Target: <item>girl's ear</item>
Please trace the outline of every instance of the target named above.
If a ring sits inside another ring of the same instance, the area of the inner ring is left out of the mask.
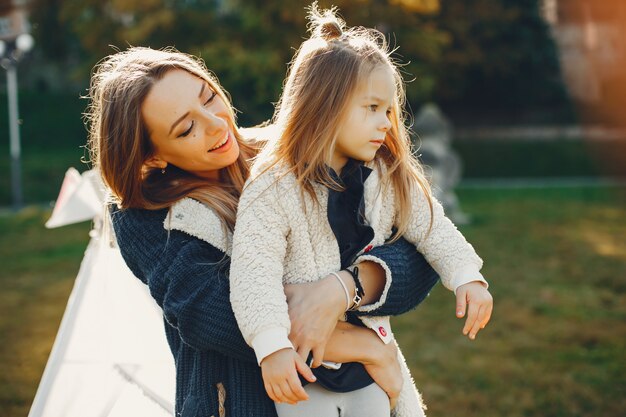
[[[165,169],[166,168],[168,163],[157,155],[156,155],[149,157],[144,163],[144,165],[153,168]]]

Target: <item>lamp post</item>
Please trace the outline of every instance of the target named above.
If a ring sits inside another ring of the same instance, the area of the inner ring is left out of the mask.
[[[24,54],[31,50],[35,42],[29,33],[22,33],[12,38],[0,40],[0,65],[6,70],[7,78],[7,87],[9,118],[10,148],[11,162],[11,179],[12,201],[13,208],[17,210],[23,205],[23,199],[21,173],[21,150],[19,128],[18,93],[17,70],[17,65]]]

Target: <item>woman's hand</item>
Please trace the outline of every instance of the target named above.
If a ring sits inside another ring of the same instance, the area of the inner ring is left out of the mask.
[[[478,281],[473,281],[458,287],[456,293],[456,317],[463,318],[467,309],[467,318],[462,331],[463,335],[468,335],[469,339],[474,340],[479,330],[484,328],[490,320],[493,308],[493,297],[487,289],[484,284]]]
[[[325,348],[328,340],[339,320],[346,310],[346,300],[345,291],[334,275],[329,275],[321,280],[315,282],[303,284],[285,284],[285,291],[289,308],[289,314],[291,322],[291,330],[289,338],[299,355],[306,361],[311,351],[313,355],[312,368],[320,366],[324,357]],[[351,277],[347,271],[340,271],[339,274],[349,291],[354,292],[354,284]]]
[[[310,382],[314,382],[316,379],[309,368],[296,352],[292,348],[287,348],[276,351],[264,358],[261,363],[262,376],[267,394],[272,400],[279,403],[283,402],[291,404],[295,404],[299,401],[304,401],[309,399],[308,395],[302,386],[297,374],[299,373]]]
[[[372,378],[389,396],[391,409],[395,408],[396,403],[402,389],[404,382],[398,358],[397,346],[393,341],[385,345],[372,330],[370,332],[372,337],[375,338],[375,347],[372,351],[372,359],[363,362],[364,367]]]

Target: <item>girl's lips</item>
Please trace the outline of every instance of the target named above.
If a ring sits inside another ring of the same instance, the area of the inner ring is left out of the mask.
[[[232,145],[233,137],[231,133],[232,132],[228,132],[228,137],[225,143],[221,146],[215,149],[207,151],[210,153],[220,153],[228,151]]]

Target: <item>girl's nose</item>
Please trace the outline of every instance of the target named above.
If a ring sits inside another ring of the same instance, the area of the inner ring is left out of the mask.
[[[390,130],[392,126],[391,122],[390,117],[389,115],[385,115],[382,122],[381,121],[380,129],[386,132]]]

